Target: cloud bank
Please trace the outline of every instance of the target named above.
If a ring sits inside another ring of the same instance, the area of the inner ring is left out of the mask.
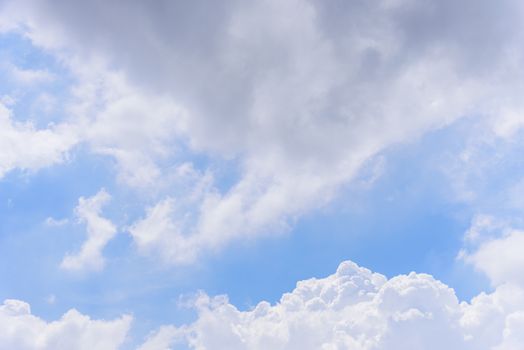
[[[521,328],[524,324],[524,289],[514,284],[502,284],[491,294],[480,293],[470,303],[459,302],[453,290],[430,275],[413,273],[397,276],[390,279],[348,261],[341,263],[335,274],[322,279],[301,280],[292,292],[284,294],[276,305],[261,302],[249,311],[240,311],[223,296],[211,298],[203,293],[193,302],[199,314],[196,322],[182,327],[165,326],[149,337],[139,350],[155,350],[166,349],[177,344],[185,344],[192,349],[343,349],[367,350],[376,349],[392,350],[397,349],[516,350],[524,346]]]
[[[99,349],[104,350],[114,350],[119,348],[124,342],[132,320],[131,316],[125,316],[111,321],[93,320],[73,309],[68,311],[58,321],[47,322],[35,316],[31,312],[29,304],[18,300],[10,299],[5,301],[0,306],[0,350],[68,350],[72,349],[85,350]]]
[[[468,350],[513,350],[523,348],[524,342],[521,330],[524,325],[524,287],[512,282],[500,284],[491,294],[481,293],[469,302],[460,302],[451,288],[427,274],[412,273],[389,278],[361,267],[349,261],[340,264],[336,273],[325,278],[300,281],[292,292],[284,294],[278,303],[273,305],[263,301],[248,311],[241,311],[229,302],[226,296],[210,297],[201,293],[192,302],[199,315],[194,323],[179,326],[167,325],[150,334],[138,350],[158,350],[175,349],[181,346],[193,349],[321,349],[390,350],[410,348]],[[6,300],[0,307],[0,349],[42,350],[47,349],[93,349],[112,350],[121,349],[130,332],[131,316],[125,316],[111,321],[93,320],[75,310],[70,310],[57,321],[47,322],[31,314],[28,303],[17,300]]]

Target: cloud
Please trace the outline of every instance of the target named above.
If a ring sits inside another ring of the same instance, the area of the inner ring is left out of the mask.
[[[55,76],[47,70],[43,70],[23,69],[13,65],[5,64],[4,67],[13,80],[19,84],[26,85],[32,85],[51,82],[55,80]]]
[[[5,350],[15,349],[20,350],[67,350],[71,349],[86,350],[96,349],[105,350],[116,350],[123,344],[129,329],[132,320],[131,316],[125,316],[111,321],[99,320],[93,320],[73,309],[68,311],[58,321],[47,322],[31,314],[30,305],[20,300],[8,299],[0,306],[0,349]]]
[[[524,231],[506,228],[499,237],[488,239],[470,252],[463,251],[462,256],[465,262],[471,264],[478,270],[486,274],[494,285],[499,285],[505,283],[513,283],[524,286],[524,258],[522,252],[524,248]]]
[[[160,182],[165,181],[170,169],[162,169],[161,164],[178,153],[178,140],[184,119],[184,110],[170,99],[160,94],[155,95],[129,85],[124,77],[120,74],[109,73],[104,71],[104,79],[94,78],[88,75],[75,93],[76,98],[87,106],[94,105],[100,106],[95,110],[90,109],[72,111],[83,119],[88,127],[83,139],[94,153],[110,156],[116,160],[119,177],[122,182],[132,187],[150,189],[156,186],[161,187]]]
[[[0,103],[0,179],[9,171],[17,168],[32,171],[58,163],[63,162],[67,157],[68,151],[77,143],[77,138],[74,129],[65,124],[62,124],[42,129],[38,129],[28,122],[23,123],[12,120],[12,111]]]
[[[68,1],[8,2],[3,11],[25,25],[18,29],[40,47],[58,56],[79,76],[79,101],[87,94],[86,139],[93,151],[115,157],[122,180],[135,187],[169,183],[172,168],[177,165],[176,146],[180,141],[189,149],[189,157],[205,154],[215,159],[232,160],[227,166],[238,167],[239,178],[227,189],[210,186],[198,201],[179,205],[188,211],[172,211],[170,220],[178,224],[190,215],[192,224],[184,227],[175,241],[192,248],[192,253],[169,254],[174,264],[222,247],[232,240],[287,230],[291,220],[330,201],[345,183],[349,183],[367,160],[393,144],[410,141],[430,130],[445,126],[465,115],[513,115],[522,108],[517,91],[522,91],[522,5],[517,1],[505,0],[494,5],[487,1],[445,1],[422,3],[414,1],[330,2],[298,0],[243,3],[234,1],[177,3],[163,1],[148,5],[138,1],[120,3]],[[172,194],[156,199],[159,206]],[[115,99],[114,91],[128,91]],[[170,251],[185,251],[174,246]]]
[[[103,188],[97,194],[92,197],[87,198],[79,197],[78,205],[75,209],[75,214],[79,221],[86,224],[87,228],[87,239],[82,245],[79,252],[66,255],[60,265],[63,269],[76,271],[93,270],[101,270],[105,264],[105,260],[102,254],[102,251],[106,245],[117,233],[117,229],[111,221],[101,216],[102,207],[112,198]]]
[[[176,327],[172,326],[163,326],[157,331],[153,334],[150,335],[146,342],[139,346],[137,350],[160,350],[169,349],[171,344],[173,343],[173,339],[184,335]]]
[[[158,252],[163,261],[175,261],[179,260],[181,262],[194,260],[194,250],[191,248],[189,240],[180,233],[180,229],[178,225],[171,220],[175,202],[171,199],[167,199],[148,209],[146,217],[134,223],[129,229],[129,231],[140,252],[155,256]]]
[[[470,211],[488,213],[475,215],[469,228],[465,233],[463,247],[458,255],[459,260],[471,265],[478,271],[486,275],[494,286],[510,283],[524,286],[522,250],[524,249],[523,210],[524,179],[522,175],[523,166],[520,160],[524,144],[511,136],[501,136],[496,133],[494,120],[488,120],[482,125],[481,132],[475,130],[472,135],[468,135],[469,140],[461,153],[452,156],[452,161],[445,164],[455,163],[448,175],[452,184],[460,195],[459,199],[467,202]],[[522,134],[520,130],[514,130],[515,133]],[[469,193],[465,198],[463,193]]]
[[[466,232],[463,239],[467,242],[474,243],[480,240],[484,240],[488,234],[492,233],[493,231],[497,232],[499,230],[504,228],[504,224],[496,220],[493,216],[482,214],[478,215],[476,214],[472,220],[470,228]]]
[[[61,219],[56,219],[52,217],[48,217],[44,222],[44,224],[50,227],[58,227],[66,225],[70,222],[69,221],[67,218]]]
[[[429,275],[413,273],[397,276],[389,279],[348,261],[341,263],[335,274],[325,278],[300,281],[292,292],[284,294],[278,304],[272,305],[264,301],[247,311],[240,311],[223,296],[211,298],[204,294],[199,295],[194,302],[199,316],[194,323],[182,327],[164,326],[143,344],[142,349],[163,349],[181,342],[194,349],[350,349],[360,350],[383,349],[454,349],[461,350],[516,349],[524,346],[518,328],[521,324],[524,307],[524,290],[514,286],[501,286],[491,294],[481,293],[469,303],[459,302],[453,290]]]

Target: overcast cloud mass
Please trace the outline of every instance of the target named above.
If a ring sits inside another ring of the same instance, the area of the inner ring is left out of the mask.
[[[524,5],[519,1],[437,0],[318,1],[314,0],[208,1],[0,1],[0,193],[1,209],[0,242],[7,253],[0,287],[0,349],[423,349],[524,349],[524,220],[524,141]],[[348,231],[362,229],[361,235],[346,235],[347,248],[334,275],[332,263],[312,272],[296,266],[296,278],[283,280],[271,268],[271,250],[248,274],[254,276],[275,273],[267,294],[248,295],[245,305],[234,305],[223,293],[235,293],[249,284],[234,264],[250,266],[241,250],[262,251],[269,240],[289,251],[288,265],[309,256],[300,246],[302,224],[317,228],[316,239],[330,240],[323,228],[343,218]],[[353,260],[360,239],[401,241],[406,237],[365,230],[374,222],[389,221],[373,203],[372,192],[398,209],[405,221],[417,222],[421,217],[407,209],[418,192],[439,237],[428,251],[421,239],[390,246],[400,255],[420,257],[420,265],[407,267],[372,250],[359,256],[377,266],[391,265],[389,278],[346,260]],[[155,310],[173,307],[173,320],[152,316],[140,320],[150,304]],[[413,183],[395,176],[394,167],[416,174]],[[434,274],[448,278],[444,283],[427,271],[412,272],[422,266],[430,266]],[[32,313],[27,302],[36,302],[43,316]],[[205,289],[217,280],[224,281],[210,293]],[[303,280],[321,271],[329,277]],[[452,279],[467,281],[456,287]]]

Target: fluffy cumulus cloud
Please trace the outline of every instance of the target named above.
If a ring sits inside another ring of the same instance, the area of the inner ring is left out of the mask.
[[[0,306],[0,350],[68,350],[72,349],[85,350],[97,349],[104,350],[117,350],[125,341],[132,319],[129,315],[111,321],[99,320],[94,320],[73,309],[68,311],[58,321],[47,322],[32,314],[28,303],[17,300],[10,299],[5,301]]]
[[[81,223],[85,223],[87,227],[87,239],[82,245],[79,252],[66,255],[61,264],[62,269],[79,271],[88,270],[101,270],[104,266],[105,260],[102,254],[102,250],[110,240],[114,237],[117,232],[116,226],[109,220],[101,216],[102,208],[112,197],[103,189],[92,197],[88,198],[80,197],[78,206],[75,209],[76,216]]]
[[[524,290],[514,285],[502,285],[490,294],[480,294],[469,303],[459,302],[453,290],[429,275],[413,273],[397,276],[390,279],[349,262],[343,262],[334,274],[326,278],[301,281],[291,293],[285,293],[275,306],[263,301],[249,311],[240,311],[224,297],[211,298],[202,293],[195,301],[199,316],[193,324],[181,327],[165,326],[152,335],[142,346],[141,350],[165,349],[183,343],[194,349],[388,349],[473,349],[477,350],[518,349],[524,346],[519,328],[522,324],[524,312]]]
[[[412,140],[426,131],[447,125],[462,116],[483,114],[504,115],[509,129],[519,125],[520,98],[516,92],[522,89],[522,5],[517,1],[452,1],[424,2],[407,0],[357,1],[264,1],[247,3],[236,1],[153,2],[53,1],[6,1],[3,7],[3,27],[20,31],[40,47],[60,57],[81,78],[77,89],[81,94],[96,85],[93,103],[83,104],[84,111],[89,111],[87,140],[95,151],[115,157],[122,178],[132,186],[155,185],[171,178],[179,141],[195,152],[233,160],[239,171],[238,180],[225,190],[212,185],[188,209],[193,219],[181,229],[180,242],[194,251],[185,257],[169,253],[173,262],[190,260],[207,250],[217,249],[232,239],[285,229],[290,218],[327,203],[341,186],[351,180],[363,162],[393,143]],[[182,222],[189,212],[173,211],[169,221]],[[115,86],[114,75],[125,77]],[[132,91],[122,95],[114,91]],[[161,207],[166,198],[158,198]]]

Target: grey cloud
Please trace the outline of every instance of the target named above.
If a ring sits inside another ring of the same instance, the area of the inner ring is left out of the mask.
[[[409,141],[429,130],[448,125],[461,116],[514,110],[522,103],[515,93],[523,75],[521,63],[524,55],[520,37],[522,5],[517,1],[414,1],[410,0],[356,1],[292,1],[225,2],[140,1],[112,2],[48,1],[32,2],[22,11],[18,3],[11,3],[11,10],[32,26],[27,34],[37,44],[56,52],[71,52],[75,59],[69,61],[77,67],[90,60],[107,62],[106,70],[123,72],[131,85],[148,94],[165,97],[185,110],[182,133],[194,151],[239,159],[241,178],[227,191],[210,190],[194,207],[197,217],[195,225],[182,233],[202,247],[222,245],[216,242],[263,232],[328,201],[341,185],[350,181],[364,161],[394,143]],[[157,141],[169,148],[164,133],[167,117],[159,124],[154,112],[143,116],[143,125],[158,125],[142,148]],[[104,154],[134,154],[125,141],[117,141]],[[156,159],[156,152],[141,152],[141,159]],[[140,118],[134,118],[135,127],[141,131]],[[139,176],[154,184],[154,176]],[[125,164],[138,164],[142,161],[127,159]],[[159,169],[153,164],[149,168],[160,173]],[[503,103],[500,96],[509,96]]]

